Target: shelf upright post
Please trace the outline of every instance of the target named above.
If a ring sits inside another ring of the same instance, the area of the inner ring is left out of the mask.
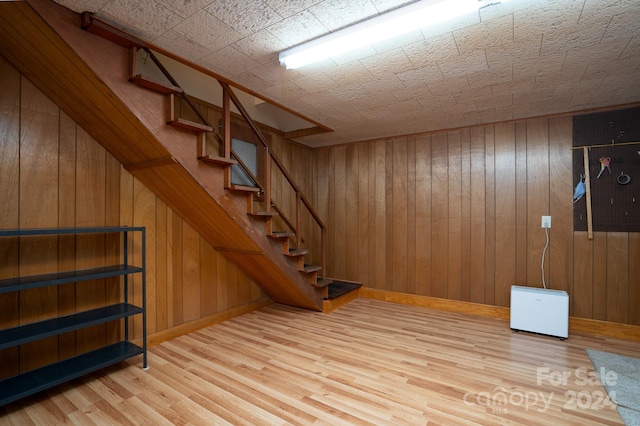
[[[146,317],[146,226],[141,229],[142,233],[142,310],[143,308],[142,317],[143,322],[142,327],[143,351],[143,369],[148,369],[147,356],[147,333],[146,326],[147,328]]]
[[[128,231],[124,230],[123,233],[123,259],[125,267],[129,264],[128,259]],[[126,273],[123,278],[124,280],[124,303],[128,304],[128,276]],[[125,340],[128,341],[129,339],[129,324],[128,317],[124,319]]]

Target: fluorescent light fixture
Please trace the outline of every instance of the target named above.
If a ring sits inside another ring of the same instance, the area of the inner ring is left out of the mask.
[[[293,69],[334,56],[346,53],[371,44],[402,35],[411,31],[455,18],[478,10],[484,3],[478,0],[423,0],[345,28],[284,51],[279,54],[280,63],[288,69]]]

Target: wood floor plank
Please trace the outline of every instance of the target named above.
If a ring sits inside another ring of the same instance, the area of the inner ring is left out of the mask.
[[[446,312],[368,299],[357,299],[328,315],[280,305],[272,305],[149,348],[149,370],[142,370],[136,358],[59,387],[0,408],[0,423],[7,418],[9,424],[39,424],[53,419],[58,423],[132,424],[337,425],[401,425],[430,424],[511,425],[516,424],[539,425],[576,424],[586,425],[623,424],[611,403],[588,407],[576,403],[576,395],[594,402],[606,395],[584,350],[588,348],[639,357],[640,350],[635,342],[573,334],[567,340],[510,330],[506,321]],[[567,379],[559,383],[552,378],[565,374]]]

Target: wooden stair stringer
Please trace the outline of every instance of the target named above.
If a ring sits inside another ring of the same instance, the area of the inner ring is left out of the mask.
[[[309,284],[309,279],[299,272],[266,234],[264,225],[246,214],[246,196],[225,190],[222,169],[213,168],[196,158],[196,135],[166,125],[165,95],[133,84],[128,80],[127,49],[82,30],[79,26],[78,14],[47,0],[34,1],[1,3],[3,32],[0,36],[0,52],[81,127],[175,211],[214,247],[251,277],[274,301],[313,310],[322,310],[322,292]],[[37,50],[24,48],[34,43],[42,48]]]
[[[307,249],[291,248],[289,242],[291,237],[295,237],[295,233],[285,232],[275,232],[272,230],[273,218],[279,214],[276,212],[253,212],[250,201],[247,206],[249,211],[247,214],[255,219],[264,221],[264,227],[266,240],[270,242],[272,246],[276,251],[279,246],[282,255],[288,260],[290,264],[295,264],[296,269],[307,283],[312,287],[316,289],[316,294],[320,294],[324,299],[327,295],[327,291],[326,287],[330,282],[329,280],[319,279],[318,274],[323,268],[319,266],[309,265],[304,264],[304,256],[310,253]]]

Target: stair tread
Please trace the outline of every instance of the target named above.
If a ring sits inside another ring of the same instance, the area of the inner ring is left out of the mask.
[[[303,267],[302,271],[305,272],[309,273],[316,272],[322,270],[322,266],[312,265],[305,264]]]
[[[181,118],[176,118],[176,119],[169,121],[167,124],[184,129],[197,132],[212,132],[213,128],[210,126]]]
[[[230,159],[223,157],[206,155],[198,158],[200,159],[198,160],[205,162],[205,163],[223,165],[233,165],[238,163],[237,160]]]
[[[164,94],[172,94],[182,93],[183,91],[181,88],[168,83],[163,82],[142,74],[138,74],[132,77],[128,80],[139,86]]]
[[[309,253],[309,250],[303,249],[290,249],[287,253],[283,253],[287,256],[296,257],[305,255]]]
[[[274,211],[259,211],[257,212],[253,212],[248,214],[252,216],[265,217],[269,217],[278,216],[278,213]]]
[[[323,288],[328,286],[333,283],[333,280],[319,278],[313,286],[319,288]]]
[[[289,232],[285,232],[275,231],[277,232],[273,232],[267,236],[271,237],[270,238],[278,239],[282,238],[286,238],[295,237],[295,233]]]
[[[232,184],[228,186],[227,185],[226,189],[230,190],[246,192],[256,192],[256,193],[260,191],[260,188],[251,186],[240,185],[236,185]]]

